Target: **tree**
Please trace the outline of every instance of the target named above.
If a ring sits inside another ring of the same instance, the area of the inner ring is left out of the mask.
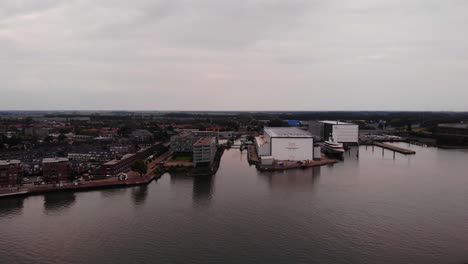
[[[60,128],[59,131],[60,134],[66,134],[71,132],[71,129],[67,128]],[[78,129],[77,127],[76,129]]]
[[[409,123],[407,125],[407,131],[410,132],[412,131],[412,125],[413,124]]]
[[[60,141],[64,141],[66,138],[66,136],[62,133],[58,136],[58,140]]]
[[[273,127],[282,127],[289,126],[286,123],[279,119],[274,119],[269,121],[268,126]]]
[[[25,118],[24,121],[25,124],[32,124],[34,120],[33,119],[33,118],[28,116],[28,117]]]
[[[138,160],[134,162],[131,168],[134,171],[138,172],[140,175],[140,177],[144,177],[143,176],[147,171],[148,168],[146,163],[142,160]]]
[[[38,140],[39,139],[35,136],[33,136],[30,138],[30,142],[33,144],[37,144]]]

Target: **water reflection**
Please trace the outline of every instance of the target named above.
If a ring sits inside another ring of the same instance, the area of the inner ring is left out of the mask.
[[[204,206],[208,205],[212,198],[213,192],[213,175],[207,175],[203,176],[199,176],[194,178],[193,187],[193,200],[195,204],[200,206]]]
[[[465,171],[468,153],[413,147],[417,154],[411,157],[411,164],[406,165],[408,157],[400,154],[396,156],[396,163],[386,151],[383,160],[381,150],[362,147],[358,164],[348,157],[342,162],[330,166],[271,173],[260,173],[245,161],[239,162],[240,151],[235,149],[225,152],[220,169],[211,182],[184,176],[165,176],[157,183],[148,185],[148,196],[143,206],[148,210],[135,210],[131,195],[134,188],[94,191],[77,193],[77,202],[70,208],[55,214],[43,214],[43,196],[27,197],[22,206],[22,199],[0,199],[0,211],[10,215],[0,218],[1,242],[9,246],[0,249],[0,263],[133,263],[152,263],[158,260],[168,263],[216,263],[222,261],[236,263],[336,263],[347,259],[354,263],[409,263],[461,263],[468,258],[468,212],[466,208],[468,181]],[[60,226],[64,223],[75,223],[79,216],[79,225]]]
[[[187,176],[184,174],[170,173],[171,180],[171,184],[176,184],[179,188],[185,185],[188,187],[192,184],[192,199],[195,206],[207,206],[211,200],[213,195],[213,188],[214,176],[212,175],[194,176],[196,177]]]
[[[100,194],[105,198],[111,198],[115,196],[120,196],[125,194],[128,190],[128,188],[111,188],[109,189],[104,189],[100,191]]]
[[[172,185],[182,185],[191,184],[193,181],[193,177],[190,177],[183,173],[178,173],[172,172],[168,175],[170,175],[170,180]]]
[[[317,180],[319,179],[321,168],[319,167],[314,167],[301,170],[300,169],[283,171],[270,172],[260,173],[259,175],[268,181],[269,185],[271,189],[279,189],[301,191],[308,190],[312,190],[316,184]]]
[[[358,147],[349,147],[351,148],[347,149],[344,155],[344,160],[342,161],[356,163],[357,165],[359,158],[360,154],[360,148]]]
[[[12,198],[8,198],[0,199],[0,217],[11,215],[20,215],[24,206],[24,202],[25,198],[23,197],[10,197]]]
[[[71,192],[63,192],[61,193],[49,193],[44,195],[44,209],[46,213],[54,213],[62,211],[66,209],[68,209],[76,202],[76,198],[75,193]]]
[[[148,185],[143,185],[139,186],[132,188],[132,197],[135,204],[136,205],[140,205],[144,204],[148,195]]]

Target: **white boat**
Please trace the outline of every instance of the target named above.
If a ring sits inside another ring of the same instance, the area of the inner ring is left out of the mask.
[[[335,141],[334,140],[331,136],[328,141],[325,141],[322,148],[324,153],[334,155],[341,156],[343,155],[345,151],[342,143],[339,143]]]

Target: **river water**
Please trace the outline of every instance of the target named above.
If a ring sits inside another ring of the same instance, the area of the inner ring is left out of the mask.
[[[394,160],[392,152],[370,147],[355,148],[346,154],[345,161],[331,166],[283,172],[261,173],[247,163],[246,154],[234,149],[225,152],[218,172],[214,177],[196,178],[167,174],[149,185],[130,188],[73,193],[60,193],[0,200],[0,263],[228,263],[468,263],[468,152],[396,144],[418,151],[414,156],[396,155]]]

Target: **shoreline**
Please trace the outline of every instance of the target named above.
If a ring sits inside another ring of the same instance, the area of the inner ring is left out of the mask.
[[[122,188],[148,184],[154,180],[159,179],[163,174],[157,174],[159,175],[154,175],[137,178],[130,179],[125,181],[121,181],[117,179],[109,179],[92,181],[84,183],[85,184],[76,185],[69,183],[64,186],[44,186],[22,187],[17,187],[17,191],[6,192],[0,191],[0,199],[5,198],[24,196],[40,195],[42,194],[54,192],[78,192],[103,189]]]

